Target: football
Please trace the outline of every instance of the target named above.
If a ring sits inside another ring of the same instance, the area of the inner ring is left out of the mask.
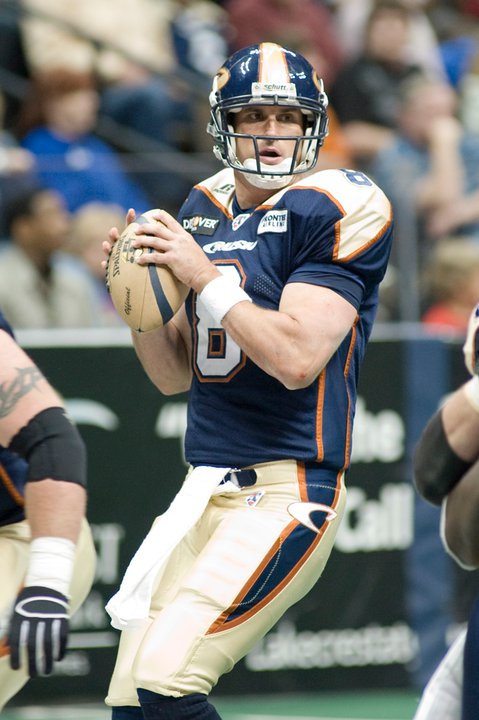
[[[152,209],[139,216],[127,226],[113,247],[107,262],[105,280],[115,308],[127,325],[135,331],[148,332],[164,326],[179,309],[187,296],[189,288],[179,281],[167,266],[147,265],[138,265],[134,260],[143,253],[153,252],[150,248],[134,248],[131,243],[137,238],[135,231],[139,225],[158,221],[151,217],[158,210]]]

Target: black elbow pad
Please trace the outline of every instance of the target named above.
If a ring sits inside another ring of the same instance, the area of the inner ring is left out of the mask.
[[[427,424],[416,447],[413,459],[414,482],[418,493],[425,499],[435,505],[440,506],[444,498],[455,486],[473,464],[461,459],[449,445],[444,429],[441,411],[438,411]]]
[[[25,459],[29,464],[28,481],[36,481],[48,478],[70,482],[86,486],[86,450],[85,445],[77,429],[67,417],[64,409],[60,407],[54,407],[42,411],[32,418],[11,440],[8,449],[16,453]]]

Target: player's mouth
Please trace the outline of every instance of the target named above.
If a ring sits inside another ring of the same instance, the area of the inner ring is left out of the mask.
[[[264,148],[260,150],[260,160],[262,164],[269,165],[273,165],[277,164],[283,160],[282,156],[276,148],[269,147],[271,148]]]

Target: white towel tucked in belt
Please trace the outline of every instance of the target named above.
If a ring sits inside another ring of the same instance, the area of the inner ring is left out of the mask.
[[[166,511],[160,516],[143,541],[128,566],[118,591],[107,603],[106,610],[111,618],[111,625],[120,630],[140,626],[148,617],[154,580],[158,572],[176,546],[188,531],[201,517],[212,495],[230,492],[239,492],[240,488],[233,480],[220,484],[231,469],[206,466],[198,466],[190,474]]]

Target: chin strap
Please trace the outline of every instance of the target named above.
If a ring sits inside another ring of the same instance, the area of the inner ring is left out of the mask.
[[[276,174],[282,170],[286,171],[291,170],[292,158],[286,158],[275,166],[268,166],[261,163],[260,168],[263,173],[262,175],[246,172],[244,174],[245,179],[253,186],[264,189],[278,189],[286,186],[293,178],[293,174]],[[248,158],[243,163],[245,170],[257,170],[257,164],[256,160],[252,158]],[[274,167],[274,174],[267,174],[271,173],[272,167]]]

